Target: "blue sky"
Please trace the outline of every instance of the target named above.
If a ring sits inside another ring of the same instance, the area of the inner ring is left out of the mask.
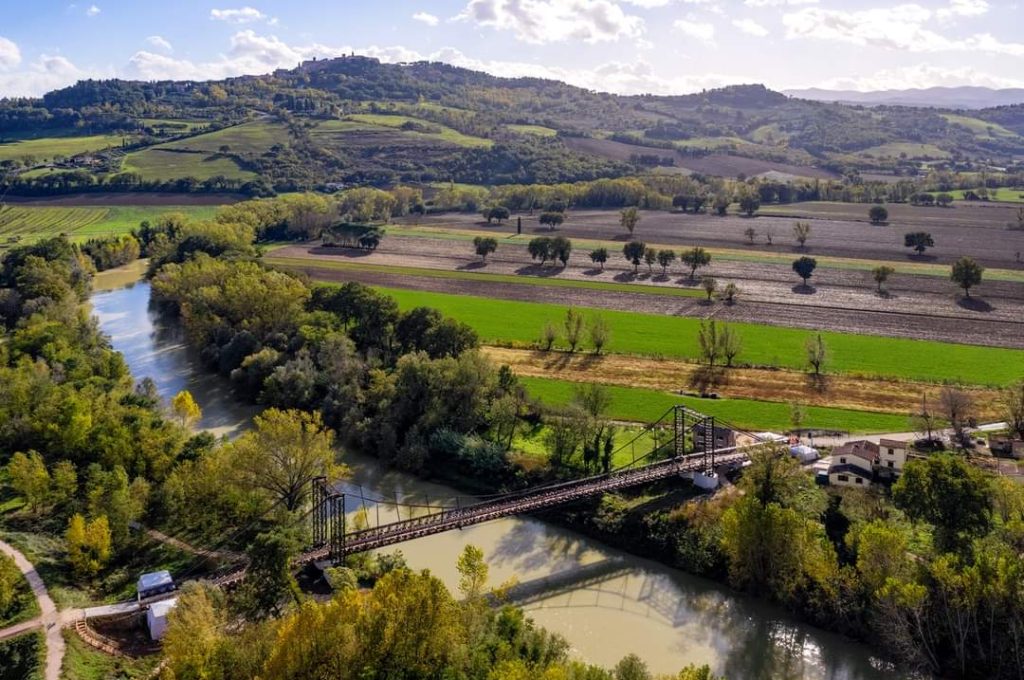
[[[4,14],[0,29],[0,96],[36,95],[85,77],[177,78],[201,79],[268,72],[313,56],[328,57],[353,51],[391,61],[434,59],[502,75],[555,77],[587,88],[625,93],[683,93],[731,83],[761,82],[775,89],[813,86],[862,90],[950,85],[1024,87],[1024,15],[1016,0],[917,0],[887,4],[874,0],[475,0],[279,1],[227,4],[214,0],[174,0],[165,3],[113,0],[69,4],[47,0],[1,0]]]

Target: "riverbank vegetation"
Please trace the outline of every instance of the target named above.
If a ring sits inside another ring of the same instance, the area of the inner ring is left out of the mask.
[[[320,416],[365,425],[354,436],[399,456],[393,463],[416,469],[445,463],[424,458],[440,449],[473,461],[466,475],[508,471],[500,450],[463,434],[488,423],[489,407],[514,388],[514,377],[495,370],[472,350],[476,337],[467,329],[427,309],[398,316],[397,306],[367,288],[312,291],[296,278],[232,258],[243,254],[224,249],[219,260],[197,250],[180,263],[171,256],[153,278],[156,301],[181,313],[190,338],[210,348],[203,359],[234,377],[240,389],[259,387],[268,402],[305,406],[308,411],[268,409],[254,420],[254,429],[230,443],[217,444],[208,434],[193,435],[167,417],[150,382],[135,383],[83,307],[96,267],[84,250],[59,237],[11,252],[0,270],[5,341],[0,347],[0,444],[5,472],[3,535],[24,547],[56,594],[79,588],[74,604],[129,595],[137,573],[166,567],[181,577],[201,575],[207,561],[152,550],[133,522],[162,523],[170,531],[248,551],[247,579],[230,599],[200,588],[184,592],[165,645],[170,670],[178,678],[203,677],[250,678],[259,667],[267,678],[309,676],[302,669],[359,666],[362,677],[409,677],[457,672],[463,677],[621,677],[568,660],[566,642],[535,627],[516,608],[491,609],[482,598],[487,569],[476,551],[463,560],[464,601],[457,602],[435,578],[404,569],[401,559],[378,559],[353,574],[380,579],[372,592],[344,589],[330,604],[312,604],[299,595],[288,565],[308,539],[300,525],[314,477],[344,478],[333,437]],[[4,666],[30,677],[42,646],[32,635],[0,645]],[[324,639],[326,656],[294,654],[299,639]],[[165,252],[180,254],[193,233],[183,231],[171,239]],[[86,676],[95,664],[73,652],[67,662]],[[403,632],[387,639],[368,633],[380,624]],[[5,562],[2,596],[20,597],[17,584],[10,586]],[[363,389],[371,397],[358,419],[352,412]],[[241,634],[227,622],[240,613],[249,623]],[[679,677],[710,678],[706,669],[689,669]],[[643,671],[642,661],[631,657],[624,664]],[[481,470],[489,455],[495,466]]]

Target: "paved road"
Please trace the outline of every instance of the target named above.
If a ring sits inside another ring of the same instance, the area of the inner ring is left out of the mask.
[[[45,680],[59,680],[62,662],[65,650],[65,642],[61,632],[64,622],[34,566],[15,548],[4,541],[0,541],[0,552],[12,557],[29,584],[37,600],[42,615],[34,619],[0,631],[0,639],[32,630],[40,626],[44,627],[46,642]]]

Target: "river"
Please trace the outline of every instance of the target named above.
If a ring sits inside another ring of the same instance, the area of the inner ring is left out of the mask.
[[[608,547],[599,542],[551,524],[527,517],[506,519],[405,543],[400,548],[412,568],[429,569],[455,592],[457,588],[456,558],[467,543],[483,548],[489,564],[491,586],[516,579],[522,605],[537,623],[566,637],[575,656],[609,668],[631,651],[643,658],[654,672],[671,673],[690,663],[707,664],[730,680],[758,678],[825,680],[867,680],[905,677],[863,645],[795,621],[779,609],[736,593],[723,586]],[[193,352],[186,348],[179,328],[162,323],[149,308],[149,284],[129,282],[138,276],[138,269],[122,275],[106,273],[97,278],[98,289],[92,299],[94,313],[116,349],[123,354],[135,378],[152,377],[165,400],[183,388],[191,391],[204,412],[199,427],[230,436],[244,428],[257,409],[235,401],[222,379],[203,373]],[[455,490],[382,468],[372,458],[347,455],[345,459],[353,470],[353,478],[344,485],[349,511],[356,511],[364,497],[395,498],[422,505],[454,502]],[[372,522],[396,518],[392,506],[365,501]]]

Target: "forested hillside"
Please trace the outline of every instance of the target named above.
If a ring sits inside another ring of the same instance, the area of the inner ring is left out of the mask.
[[[911,177],[937,170],[992,172],[1012,171],[1024,158],[1024,105],[965,112],[893,106],[864,107],[791,98],[758,85],[736,86],[684,96],[616,96],[540,79],[505,79],[440,63],[384,64],[372,58],[352,57],[304,63],[294,69],[211,82],[84,81],[36,99],[0,100],[0,169],[16,193],[47,193],[77,189],[152,189],[188,191],[200,186],[258,194],[338,183],[453,182],[485,184],[580,181],[650,170],[730,176],[764,175],[855,180],[860,174]],[[93,141],[69,146],[65,140],[85,137]]]

